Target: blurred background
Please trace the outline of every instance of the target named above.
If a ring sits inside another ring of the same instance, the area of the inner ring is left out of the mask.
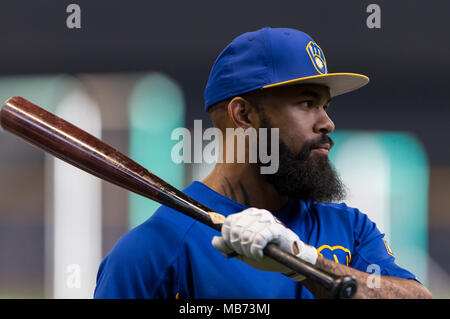
[[[310,34],[325,53],[329,72],[351,72],[367,74],[372,80],[364,89],[335,98],[329,111],[337,130],[332,136],[336,143],[330,156],[350,191],[347,204],[358,208],[375,220],[397,258],[398,264],[414,272],[437,298],[450,298],[450,158],[449,137],[450,112],[449,91],[450,51],[448,14],[450,5],[449,1],[252,1],[86,1],[1,1],[0,22],[0,101],[15,95],[20,95],[78,125],[126,154],[178,188],[182,188],[206,175],[213,166],[201,163],[177,164],[171,160],[171,151],[177,140],[171,139],[172,131],[179,126],[193,130],[194,120],[202,120],[203,130],[212,125],[203,107],[203,91],[213,62],[222,49],[239,34],[266,26],[296,28]],[[126,231],[148,218],[158,205],[81,172],[49,156],[12,135],[0,130],[0,298],[91,298],[100,261]],[[381,7],[381,28],[367,28],[368,6],[374,3]],[[66,11],[70,3],[76,3],[81,10],[80,28],[67,28],[67,20],[73,11]]]

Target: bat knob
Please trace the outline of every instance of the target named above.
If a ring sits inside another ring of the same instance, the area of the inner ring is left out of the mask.
[[[356,279],[350,276],[344,276],[336,279],[336,297],[339,299],[348,299],[354,296],[357,290],[357,283]]]

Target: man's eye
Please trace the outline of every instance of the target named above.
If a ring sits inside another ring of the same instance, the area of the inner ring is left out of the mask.
[[[304,107],[308,107],[308,108],[312,106],[313,106],[313,101],[300,101],[298,104],[299,106]]]

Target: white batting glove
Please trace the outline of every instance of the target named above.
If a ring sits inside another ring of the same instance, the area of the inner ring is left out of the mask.
[[[264,257],[263,250],[268,243],[275,243],[282,249],[312,264],[316,263],[318,254],[315,248],[302,242],[298,236],[293,231],[286,227],[267,210],[254,208],[248,208],[239,213],[229,215],[226,219],[222,227],[222,237],[214,236],[212,241],[212,245],[226,256],[233,252],[239,254],[238,258],[255,268],[262,270],[276,272],[280,272],[287,275],[298,282],[306,278],[294,272],[285,266],[278,263],[270,258]],[[295,254],[294,249],[295,245],[299,252]]]

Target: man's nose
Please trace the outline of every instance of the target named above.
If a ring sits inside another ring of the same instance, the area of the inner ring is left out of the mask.
[[[319,112],[317,120],[314,127],[314,132],[317,133],[327,134],[332,132],[335,128],[335,126],[333,122],[326,112],[325,110],[321,109]]]

